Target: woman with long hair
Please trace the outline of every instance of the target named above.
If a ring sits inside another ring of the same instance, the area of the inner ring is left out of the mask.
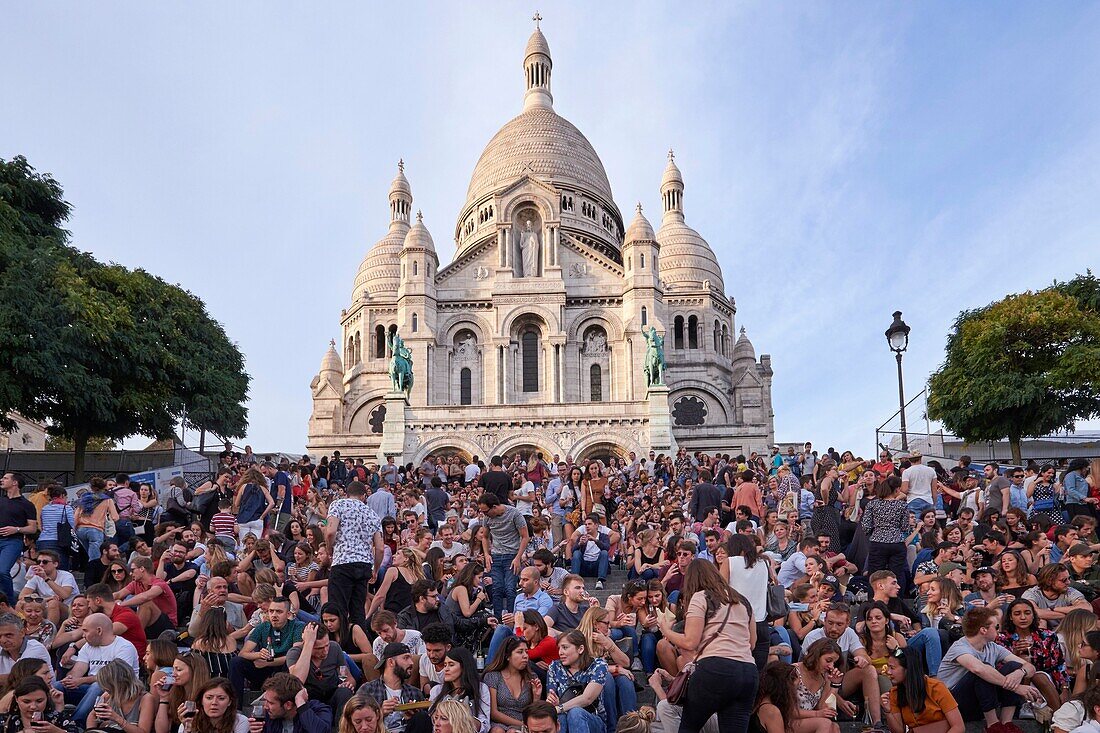
[[[901,491],[901,479],[894,475],[874,483],[873,492],[874,497],[867,504],[860,521],[869,543],[867,567],[875,569],[887,569],[894,572],[902,586],[901,593],[904,594],[908,576],[906,563],[907,555],[905,540],[909,530],[909,516],[905,498]]]
[[[446,584],[450,578],[443,567],[447,556],[441,547],[431,547],[425,555],[422,567],[426,579],[428,579],[436,583],[442,583]]]
[[[509,636],[484,671],[483,680],[489,691],[490,699],[491,731],[498,733],[515,733],[523,728],[523,710],[534,701],[541,699],[542,682],[530,671],[527,642],[519,636]]]
[[[592,512],[596,504],[600,502],[604,494],[604,490],[608,483],[608,478],[604,476],[602,464],[598,461],[592,461],[587,467],[584,478],[581,483],[580,492],[582,519]]]
[[[771,628],[767,622],[767,592],[769,581],[773,579],[767,559],[759,560],[759,547],[751,536],[743,534],[732,534],[726,542],[729,551],[728,568],[728,580],[730,585],[738,589],[744,596],[751,606],[756,627],[756,642],[752,652],[758,669],[762,669],[766,663],[771,640]]]
[[[249,719],[237,711],[237,692],[227,678],[213,678],[199,688],[195,697],[196,708],[191,727],[191,733],[247,733],[249,729]]]
[[[61,710],[64,706],[64,697],[62,691],[52,689],[52,684],[55,678],[51,664],[41,659],[33,657],[16,660],[4,682],[0,687],[0,711],[6,711],[10,709],[13,697],[13,690],[29,677],[40,677],[50,688],[50,694],[52,702],[52,709]]]
[[[1062,486],[1056,479],[1057,470],[1053,464],[1047,464],[1041,468],[1038,476],[1029,486],[1027,490],[1028,497],[1032,504],[1031,516],[1041,515],[1046,517],[1055,524],[1060,524],[1064,522],[1064,512],[1058,505],[1058,500],[1062,494]]]
[[[637,709],[637,694],[634,687],[629,658],[615,643],[610,637],[610,613],[596,605],[588,609],[582,617],[577,628],[585,637],[585,645],[593,657],[602,659],[607,665],[608,677],[605,682],[601,693],[609,728],[613,729],[621,715]]]
[[[664,560],[664,549],[661,545],[661,536],[656,529],[643,529],[638,534],[637,546],[634,551],[634,560],[630,565],[630,570],[627,574],[627,580],[633,580],[638,577],[647,582],[660,576],[661,568],[668,564]]]
[[[346,702],[340,717],[338,727],[338,733],[387,733],[383,722],[384,717],[377,701],[363,690]]]
[[[211,676],[220,677],[228,677],[232,660],[236,656],[238,649],[237,640],[231,636],[231,630],[225,609],[220,607],[214,607],[208,609],[200,615],[193,638],[192,651],[202,657],[206,663]]]
[[[31,676],[23,679],[11,692],[11,701],[8,707],[4,709],[7,714],[1,730],[5,733],[16,733],[23,731],[38,733],[77,733],[78,725],[65,716],[63,711],[54,707],[49,686],[39,676]]]
[[[106,539],[105,530],[107,520],[117,522],[119,518],[118,510],[114,502],[106,492],[107,483],[102,477],[93,477],[89,484],[89,491],[80,498],[75,509],[76,535],[90,562],[96,562],[100,556],[100,547]]]
[[[1059,690],[1068,690],[1072,684],[1067,670],[1065,655],[1056,633],[1040,627],[1040,620],[1033,604],[1027,599],[1019,599],[1012,602],[1003,612],[997,642],[1017,656],[1029,661],[1038,671],[1045,673],[1046,678],[1038,674],[1032,677],[1032,684],[1041,691],[1053,711],[1060,702]]]
[[[479,733],[488,733],[490,725],[490,694],[487,686],[480,681],[475,659],[466,647],[454,646],[446,654],[442,669],[443,683],[433,687],[429,696],[432,704],[428,714],[433,714],[439,703],[448,700],[456,700],[466,705],[480,722]]]
[[[237,516],[239,541],[243,544],[247,534],[254,534],[257,538],[262,536],[264,528],[263,518],[276,507],[268,489],[267,480],[257,468],[249,468],[241,476],[234,490],[232,512]]]
[[[879,672],[881,686],[882,677],[886,675],[887,660],[896,650],[906,646],[905,637],[894,629],[889,610],[885,603],[878,601],[871,601],[864,610],[864,624],[858,635],[870,658],[870,662]]]
[[[472,650],[478,649],[481,645],[482,639],[488,627],[488,614],[489,594],[482,584],[484,576],[484,566],[479,562],[471,562],[456,574],[453,584],[445,602],[446,607],[453,614],[455,621],[455,645]]]
[[[1018,599],[1029,588],[1036,584],[1036,577],[1029,572],[1026,564],[1020,554],[1013,550],[1005,550],[996,561],[994,574],[996,587],[998,592],[1010,595]]]
[[[374,663],[371,643],[364,630],[357,624],[351,623],[346,612],[334,603],[327,603],[320,609],[320,620],[328,632],[329,638],[336,641],[342,649],[361,669],[365,669],[368,662]]]
[[[390,566],[386,571],[368,610],[367,617],[371,616],[377,608],[381,607],[396,614],[412,604],[411,587],[416,581],[425,579],[422,562],[416,551],[408,547],[402,547],[394,554]]]
[[[547,671],[551,663],[559,658],[556,639],[550,634],[544,618],[537,610],[529,609],[517,615],[517,619],[521,619],[517,632],[526,640],[528,647],[528,658],[536,674],[544,684]]]
[[[771,662],[765,667],[760,676],[760,683],[749,729],[764,733],[838,733],[840,727],[829,717],[803,717],[799,709],[798,696],[799,675],[796,669],[793,665],[782,662]]]
[[[166,682],[166,673],[159,669],[150,676],[150,684],[158,699],[158,703],[154,727],[155,733],[168,733],[178,727],[182,720],[180,716],[185,701],[195,701],[199,690],[210,681],[209,671],[205,661],[201,656],[190,654],[176,656],[172,663],[172,684]]]
[[[645,583],[627,581],[624,585],[621,594],[609,596],[604,604],[609,615],[610,629],[609,636],[612,641],[617,641],[628,637],[631,641],[631,654],[637,654],[639,647],[638,626],[640,613],[645,609],[647,592]]]
[[[87,729],[109,727],[113,730],[120,730],[124,733],[147,733],[152,730],[157,705],[154,695],[150,694],[128,664],[116,658],[100,668],[96,675],[96,681],[103,691],[86,720]]]
[[[821,625],[822,612],[824,604],[828,602],[828,598],[820,599],[817,585],[810,583],[803,583],[792,586],[791,591],[793,602],[805,606],[805,610],[792,608],[788,614],[787,621],[787,626],[794,635],[801,641],[813,630]]]
[[[310,583],[316,580],[320,567],[314,558],[314,550],[308,542],[303,540],[294,544],[291,550],[291,561],[285,565],[285,582],[283,586],[283,595],[291,600],[292,609],[301,609],[311,614],[315,611],[309,600],[309,588],[305,584]]]
[[[804,652],[800,661],[794,665],[797,677],[796,696],[798,704],[798,718],[803,720],[824,719],[834,721],[836,717],[836,707],[828,705],[831,694],[830,684],[834,682],[839,684],[843,678],[843,674],[836,666],[840,659],[842,652],[836,642],[824,636],[812,643]]]
[[[123,562],[119,561],[112,561],[108,566],[102,581],[111,589],[113,593],[117,593],[130,584],[132,580],[129,570]]]
[[[1067,613],[1058,625],[1057,634],[1065,654],[1066,670],[1069,676],[1069,687],[1072,695],[1084,691],[1089,679],[1092,661],[1081,654],[1087,633],[1096,629],[1097,619],[1092,609],[1075,609]]]
[[[547,676],[547,701],[556,706],[562,727],[567,730],[601,733],[605,730],[605,712],[602,693],[604,685],[608,682],[607,666],[603,659],[592,655],[588,647],[584,634],[578,630],[571,630],[558,638],[559,659],[551,664]]]
[[[666,622],[661,622],[661,630],[665,638],[682,652],[694,653],[695,673],[691,676],[687,692],[692,704],[684,709],[682,728],[699,731],[711,716],[717,713],[720,728],[731,730],[745,730],[756,696],[758,672],[752,652],[756,642],[756,627],[752,609],[747,600],[722,577],[713,563],[695,559],[687,566],[678,604],[678,614],[684,621],[683,631],[679,632]]]
[[[963,733],[965,726],[961,712],[949,689],[938,679],[927,676],[922,653],[915,648],[897,649],[888,659],[887,672],[893,686],[887,696],[888,704],[883,706],[883,715],[892,733],[903,733],[907,730],[913,733]]]
[[[142,664],[145,678],[149,678],[158,668],[171,668],[178,653],[178,647],[174,641],[159,638],[148,641],[145,654],[142,659]]]
[[[922,611],[922,617],[921,622],[925,627],[939,629],[953,626],[959,623],[964,612],[964,603],[962,595],[957,584],[949,578],[941,577],[933,579],[926,584],[926,604]]]
[[[479,722],[472,714],[469,708],[459,701],[453,700],[446,700],[437,705],[430,717],[433,733],[479,733]]]
[[[1044,530],[1032,530],[1025,535],[1022,542],[1024,548],[1019,552],[1025,563],[1028,573],[1037,575],[1039,570],[1049,563],[1051,542]]]

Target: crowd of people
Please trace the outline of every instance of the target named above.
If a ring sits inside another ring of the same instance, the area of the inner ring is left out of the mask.
[[[1100,665],[1100,569],[1095,569],[1100,460],[1023,467],[974,464],[965,456],[952,466],[884,450],[873,460],[806,446],[744,456],[689,453],[608,456],[581,460],[532,452],[494,457],[433,456],[416,465],[329,456],[295,462],[226,449],[212,478],[193,487],[179,477],[164,486],[136,485],[125,474],[92,480],[73,495],[63,487],[39,485],[28,494],[22,476],[5,474],[0,487],[0,731],[166,733],[558,733],[740,731],[836,733],[838,720],[862,720],[877,730],[961,733],[965,720],[983,720],[991,733],[1016,733],[1020,717],[1033,717],[1061,733],[1100,727]],[[622,589],[609,587],[614,569],[626,570]],[[647,687],[656,699],[655,710],[638,704]]]

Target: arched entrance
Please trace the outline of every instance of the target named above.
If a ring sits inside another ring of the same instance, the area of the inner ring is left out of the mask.
[[[613,457],[619,459],[626,458],[628,451],[616,444],[609,441],[597,442],[585,448],[578,454],[574,456],[574,460],[578,462],[582,462],[586,460],[600,460],[606,465],[609,458]]]

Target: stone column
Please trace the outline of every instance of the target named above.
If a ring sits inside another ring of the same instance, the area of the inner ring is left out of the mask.
[[[647,396],[649,411],[649,447],[655,451],[675,454],[677,449],[675,440],[672,433],[672,422],[669,404],[669,388],[665,385],[655,385],[648,388]]]
[[[506,344],[497,347],[499,373],[500,377],[499,386],[499,404],[507,404],[508,390],[509,381],[508,376],[509,363],[508,352],[508,346]]]
[[[383,423],[383,435],[378,458],[381,465],[385,464],[387,456],[394,455],[398,464],[405,463],[404,450],[406,426],[409,415],[409,404],[406,395],[400,392],[390,392],[385,395],[386,414]]]

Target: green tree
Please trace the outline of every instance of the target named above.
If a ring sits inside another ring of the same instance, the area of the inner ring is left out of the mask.
[[[1045,290],[1009,296],[986,307],[960,314],[947,341],[945,362],[929,381],[928,415],[968,442],[1009,440],[1014,461],[1021,462],[1021,440],[1026,437],[1037,437],[1061,430],[1072,430],[1076,422],[1100,415],[1100,313],[1086,307],[1060,283]],[[1088,284],[1083,275],[1073,282],[1081,295],[1087,295]]]
[[[39,175],[21,158],[8,162],[0,160],[0,415],[13,408],[30,418],[46,421],[51,434],[73,441],[76,479],[82,478],[85,451],[93,435],[116,441],[138,433],[168,439],[184,413],[194,410],[205,426],[228,437],[243,437],[247,423],[246,401],[249,378],[243,370],[243,357],[197,297],[142,270],[104,264],[68,245],[68,233],[60,227],[69,214],[59,185],[48,176]]]

